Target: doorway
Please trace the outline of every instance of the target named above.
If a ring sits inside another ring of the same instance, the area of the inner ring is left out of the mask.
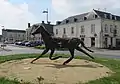
[[[91,47],[95,47],[95,37],[92,37],[91,40]]]
[[[109,39],[105,38],[105,48],[107,48],[107,40]]]

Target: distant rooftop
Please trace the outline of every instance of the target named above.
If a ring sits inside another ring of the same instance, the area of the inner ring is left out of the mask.
[[[2,29],[2,31],[13,32],[18,32],[25,33],[26,31],[25,30],[21,30],[13,29]]]

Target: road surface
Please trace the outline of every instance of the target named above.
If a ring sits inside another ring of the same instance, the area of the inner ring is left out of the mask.
[[[4,50],[0,48],[0,56],[10,55],[15,54],[26,54],[37,53],[41,53],[43,50],[36,49],[22,46],[11,45],[7,45],[5,48],[5,50]],[[116,59],[120,58],[120,50],[112,50],[98,49],[96,50],[94,49],[95,52],[93,53],[89,53],[92,55],[97,57],[101,57],[104,58],[102,57],[109,58],[116,58]],[[55,51],[55,53],[64,54],[70,54],[69,51]],[[75,55],[86,56],[84,54],[78,51],[75,51]],[[50,52],[51,51],[47,52],[50,53]]]

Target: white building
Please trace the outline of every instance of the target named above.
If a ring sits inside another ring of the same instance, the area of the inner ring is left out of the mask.
[[[93,10],[87,13],[82,14],[73,16],[67,18],[62,21],[57,21],[57,22],[53,29],[54,33],[55,36],[58,37],[68,37],[70,38],[75,37],[79,38],[83,40],[87,47],[94,47],[103,48],[107,48],[111,46],[112,47],[120,47],[120,16],[114,15],[110,13],[105,12],[96,10],[93,9]]]
[[[2,29],[2,38],[4,42],[7,41],[9,43],[13,43],[17,41],[21,41],[25,40],[26,35],[25,37],[26,30],[25,32],[25,30],[21,30],[9,29]]]

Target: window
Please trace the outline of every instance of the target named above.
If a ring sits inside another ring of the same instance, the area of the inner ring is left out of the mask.
[[[87,17],[84,17],[84,20],[87,20]]]
[[[117,26],[115,24],[114,35],[115,36],[117,36]]]
[[[63,28],[63,34],[66,34],[66,30],[67,29]]]
[[[81,34],[84,34],[85,31],[84,26],[81,26]]]
[[[58,29],[56,29],[56,36],[58,33]]]
[[[74,18],[74,22],[77,22],[77,18]]]
[[[113,33],[113,27],[114,26],[110,25],[110,32]]]
[[[95,33],[95,24],[91,24],[91,33]]]
[[[117,25],[115,25],[115,29],[117,29]]]
[[[74,34],[74,27],[71,27],[71,34]]]
[[[112,20],[115,20],[115,18],[116,17],[112,16]]]
[[[115,25],[115,30],[116,32],[115,33],[117,34],[117,25]]]
[[[66,20],[66,23],[70,22],[68,21],[70,20]]]
[[[96,16],[95,14],[95,18],[98,18],[97,14]]]
[[[108,33],[108,26],[109,25],[105,24],[105,33]]]

